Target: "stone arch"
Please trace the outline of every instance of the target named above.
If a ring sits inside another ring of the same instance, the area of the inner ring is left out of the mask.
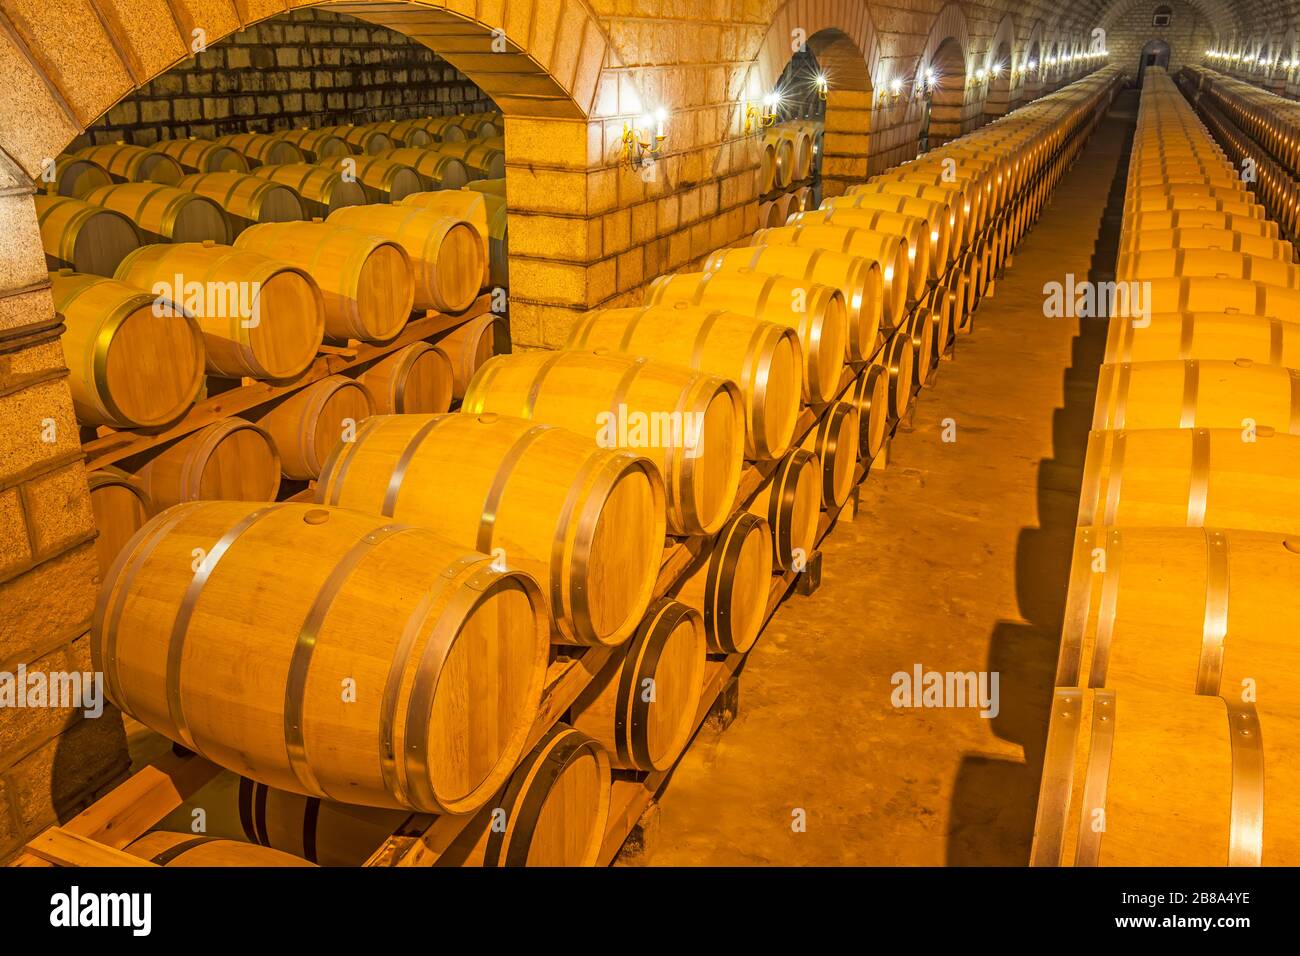
[[[988,47],[984,67],[988,72],[988,81],[983,110],[984,121],[990,121],[1008,112],[1012,108],[1017,62],[1014,54],[1016,30],[1014,18],[1009,12],[1002,18]]]
[[[920,139],[923,149],[932,148],[960,135],[969,127],[967,80],[971,65],[968,53],[971,45],[968,27],[962,10],[956,3],[950,3],[941,10],[930,30],[923,52],[918,72],[922,78],[934,76],[921,124]]]
[[[1042,94],[1043,86],[1043,59],[1046,53],[1044,38],[1044,28],[1041,21],[1036,21],[1025,44],[1023,57],[1021,63],[1026,72],[1022,81],[1022,101],[1033,100]]]

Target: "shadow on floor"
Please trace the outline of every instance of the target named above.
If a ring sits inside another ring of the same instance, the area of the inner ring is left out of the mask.
[[[995,734],[1024,747],[1025,763],[970,754],[963,756],[953,792],[946,858],[947,865],[1026,866],[1031,843],[1077,518],[1084,452],[1094,408],[1098,371],[1104,352],[1107,327],[1106,319],[1080,319],[1073,343],[1071,365],[1064,373],[1065,406],[1053,412],[1053,456],[1038,463],[1038,525],[1021,529],[1017,543],[1016,572],[1018,605],[1026,623],[1000,622],[991,634],[988,670],[1000,673],[1001,711],[992,721]],[[1095,135],[1094,143],[1109,152],[1117,149],[1117,164],[1094,244],[1088,279],[1094,282],[1113,280],[1120,235],[1128,162],[1136,114],[1137,91],[1124,91]],[[995,825],[1005,838],[993,844],[979,833]],[[1109,161],[1110,155],[1089,156],[1087,149],[1074,170],[1089,162]]]

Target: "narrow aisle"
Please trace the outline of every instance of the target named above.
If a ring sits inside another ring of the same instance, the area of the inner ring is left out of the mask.
[[[644,861],[652,865],[1023,865],[1028,859],[1078,499],[1080,473],[1106,322],[1044,316],[1044,283],[1112,279],[1127,152],[1136,113],[1136,92],[1123,93],[1016,253],[1014,262],[975,316],[975,333],[958,340],[956,361],[943,363],[936,385],[922,393],[913,429],[896,437],[889,466],[866,481],[858,519],[840,524],[825,544],[823,587],[811,598],[793,597],[776,615],[745,666],[738,719],[721,734],[702,729],[662,795],[660,823]],[[998,672],[998,714],[985,720],[977,707],[897,708],[890,703],[897,671],[912,675],[918,666],[927,672]]]

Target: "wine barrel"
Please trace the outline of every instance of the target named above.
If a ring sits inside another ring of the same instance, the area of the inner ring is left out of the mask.
[[[1214,312],[1235,311],[1249,315],[1264,315],[1290,321],[1300,321],[1300,291],[1239,278],[1211,276],[1184,278],[1162,278],[1145,281],[1131,298],[1145,298],[1146,313],[1181,312]]]
[[[1296,290],[1300,288],[1300,267],[1288,261],[1259,257],[1221,249],[1165,249],[1120,253],[1116,269],[1116,280],[1125,281],[1154,279],[1207,277],[1239,279]]]
[[[890,420],[890,378],[888,368],[882,364],[872,364],[859,373],[849,393],[849,399],[857,406],[859,419],[859,434],[858,455],[866,464],[872,462],[884,446]]]
[[[792,181],[802,181],[808,179],[812,173],[813,157],[813,143],[808,131],[801,126],[787,123],[780,126],[780,137],[791,142],[792,164]]]
[[[90,501],[97,533],[96,552],[101,575],[106,574],[121,551],[147,520],[153,509],[153,505],[142,483],[133,476],[119,469],[108,467],[89,472],[88,478]]]
[[[184,174],[184,170],[176,160],[167,154],[154,149],[117,142],[119,143],[85,147],[73,154],[76,158],[90,161],[105,169],[116,183],[154,183],[166,185],[176,184]]]
[[[764,518],[742,511],[730,517],[709,549],[700,555],[680,578],[672,595],[677,601],[700,612],[704,621],[708,650],[723,654],[744,653],[756,642],[766,618],[773,565],[772,532]]]
[[[138,469],[137,475],[157,512],[181,502],[212,500],[274,502],[279,490],[281,470],[279,456],[268,434],[250,422],[239,418],[227,418],[200,429],[169,445]]]
[[[759,165],[757,177],[757,194],[761,196],[769,194],[776,189],[776,171],[777,165],[776,144],[770,140],[764,139],[757,142],[759,153]]]
[[[471,179],[495,179],[504,178],[506,174],[506,163],[505,154],[502,149],[473,140],[463,142],[440,142],[430,150],[458,160],[464,165]]]
[[[1201,696],[1176,688],[1126,687],[1120,690],[1056,688],[1030,861],[1033,866],[1141,866],[1146,867],[1295,865],[1300,855],[1292,822],[1300,811],[1295,796],[1300,790],[1294,763],[1286,757],[1292,744],[1291,721],[1271,719],[1264,706],[1239,700],[1239,695]]]
[[[240,152],[229,146],[202,139],[191,138],[161,141],[153,148],[170,156],[188,173],[232,172],[245,174],[248,170],[248,162]]]
[[[669,769],[685,748],[695,728],[695,716],[700,702],[706,658],[705,629],[701,613],[670,598],[662,598],[649,608],[639,628],[620,654],[597,673],[571,706],[570,719],[571,726],[595,740],[608,752],[613,768],[654,772]]]
[[[610,762],[606,751],[588,736],[562,723],[551,728],[512,774],[498,807],[486,808],[466,827],[439,860],[437,865],[565,867],[593,867],[600,860],[610,809],[612,785]]]
[[[860,421],[857,407],[849,401],[834,402],[803,440],[801,448],[816,454],[821,466],[821,505],[828,510],[838,509],[845,504],[857,483],[856,472],[860,439]]]
[[[362,155],[378,155],[394,148],[395,144],[391,137],[384,132],[371,126],[339,125],[337,126],[323,127],[319,132],[332,135],[344,141],[351,152]]]
[[[873,210],[921,219],[929,225],[928,237],[930,262],[932,266],[931,276],[936,279],[945,272],[957,250],[952,244],[951,217],[947,207],[924,199],[881,192],[859,192],[853,194],[827,198],[822,204],[822,208],[848,208]]]
[[[387,134],[399,147],[408,147],[421,148],[426,147],[435,142],[434,134],[424,127],[421,120],[415,119],[382,122],[371,125]]]
[[[187,176],[178,183],[177,187],[211,199],[224,209],[236,235],[255,223],[298,221],[308,218],[301,198],[291,188],[254,176],[238,173],[208,173]]]
[[[878,261],[812,247],[780,245],[722,249],[706,258],[702,267],[704,272],[725,272],[745,268],[757,273],[766,273],[829,286],[841,292],[848,310],[849,326],[848,358],[853,361],[866,361],[874,351],[879,337],[884,305],[883,273]]]
[[[365,206],[341,209],[329,217],[328,223],[380,236],[401,246],[410,259],[415,281],[414,304],[417,308],[455,313],[463,312],[473,304],[479,292],[484,265],[480,239],[473,227],[464,221],[417,208],[389,206]]]
[[[905,330],[899,330],[886,345],[884,354],[890,382],[890,395],[889,406],[892,419],[897,420],[903,416],[911,406],[913,388],[915,381],[914,367],[917,362],[913,337]]]
[[[406,197],[400,204],[404,206],[415,206],[468,222],[477,230],[483,245],[485,266],[482,288],[495,287],[505,289],[508,285],[508,221],[505,201],[499,197],[468,190],[450,189],[445,191],[425,192]]]
[[[572,644],[619,644],[631,634],[649,602],[658,572],[665,528],[663,482],[649,458],[597,448],[590,438],[556,427],[490,413],[431,416],[408,415],[376,417],[365,423],[352,444],[340,445],[324,469],[317,486],[318,501],[433,528],[450,541],[461,542],[495,556],[506,566],[522,568],[546,587],[557,631],[553,639]]]
[[[329,160],[320,165],[354,176],[366,192],[368,201],[372,203],[396,203],[406,196],[425,190],[425,180],[415,167],[388,158],[373,156],[363,156]]]
[[[1193,228],[1129,230],[1121,239],[1121,254],[1176,249],[1208,249],[1223,250],[1290,263],[1294,258],[1294,247],[1284,240],[1246,232],[1206,227]]]
[[[1144,362],[1174,359],[1248,359],[1258,364],[1269,364],[1300,369],[1300,323],[1262,316],[1246,315],[1235,312],[1153,314],[1140,326],[1128,317],[1120,315],[1111,318],[1105,361],[1109,363]]]
[[[1153,211],[1125,216],[1124,236],[1133,233],[1154,230],[1210,228],[1276,239],[1279,235],[1277,224],[1271,220],[1211,210],[1183,210],[1179,211]]]
[[[648,305],[668,306],[683,302],[693,306],[732,311],[793,329],[798,333],[803,353],[803,396],[805,401],[820,404],[830,401],[837,393],[846,356],[849,333],[847,308],[842,294],[832,287],[756,272],[745,266],[728,272],[688,273],[661,276],[650,285],[645,300]]]
[[[438,116],[436,117],[419,118],[409,121],[418,125],[430,134],[435,142],[450,141],[464,141],[469,138],[467,131],[456,122],[457,116]]]
[[[116,277],[139,288],[170,292],[197,320],[204,337],[207,373],[228,378],[286,379],[298,375],[313,362],[325,330],[324,299],[314,280],[306,272],[288,263],[243,250],[212,244],[187,243],[144,246],[122,260]],[[173,289],[177,275],[187,284],[184,290]]]
[[[782,571],[792,570],[801,571],[814,554],[820,512],[822,469],[816,453],[795,448],[764,481],[747,508],[748,512],[764,519],[770,530],[774,566]]]
[[[265,165],[274,166],[305,163],[307,159],[303,151],[280,135],[257,133],[243,133],[218,137],[216,143],[230,147],[241,153],[246,159],[250,167],[256,168]]]
[[[760,201],[758,205],[758,219],[757,223],[759,229],[769,229],[781,227],[786,221],[780,204],[775,200]]]
[[[381,342],[395,338],[407,323],[414,303],[415,282],[410,258],[401,244],[367,232],[328,223],[264,223],[245,229],[236,242],[236,248],[280,259],[311,275],[323,293],[326,335],[336,339]]]
[[[46,194],[53,196],[61,196],[80,199],[94,189],[112,184],[113,178],[101,165],[88,159],[62,153],[56,158],[52,170],[42,170],[42,180]],[[52,179],[46,180],[45,175],[52,175]]]
[[[936,206],[935,217],[947,223],[949,236],[948,260],[950,264],[966,246],[972,235],[968,230],[968,221],[958,196],[949,190],[915,181],[889,179],[881,179],[850,186],[845,195],[854,196],[865,193],[886,196],[912,197],[932,203]]]
[[[481,140],[499,137],[502,131],[501,114],[497,112],[476,112],[478,113],[460,114],[454,118],[457,125],[464,130],[469,138]]]
[[[143,183],[123,183],[97,189],[87,195],[86,201],[122,213],[136,225],[146,241],[155,243],[211,241],[228,244],[233,237],[232,225],[221,206],[206,197],[172,186]]]
[[[1125,200],[1124,215],[1126,223],[1139,216],[1144,217],[1152,213],[1187,211],[1213,211],[1259,219],[1265,218],[1265,209],[1250,199],[1241,199],[1228,195],[1212,195],[1192,194],[1162,195],[1135,197]]]
[[[1079,525],[1228,528],[1285,533],[1298,530],[1300,510],[1300,437],[1283,434],[1268,426],[1251,430],[1183,428],[1091,432],[1089,438],[1079,514]]]
[[[873,233],[897,236],[906,240],[910,283],[909,298],[916,301],[923,295],[927,281],[939,277],[942,263],[932,262],[930,236],[932,229],[928,220],[915,216],[908,216],[876,210],[839,207],[828,207],[823,202],[823,208],[797,214],[791,218],[790,225],[837,225],[860,229]]]
[[[381,154],[380,158],[410,166],[416,170],[426,190],[459,190],[470,181],[470,173],[464,162],[455,156],[440,152],[434,148],[407,148],[391,149]]]
[[[78,273],[112,276],[122,258],[140,245],[140,234],[133,222],[119,212],[79,200],[58,196],[35,195],[34,200],[47,266],[52,272],[67,267]]]
[[[367,204],[367,198],[364,188],[353,178],[346,178],[337,169],[304,163],[283,165],[265,165],[254,169],[254,175],[292,188],[300,197],[307,212],[313,216],[323,218],[336,210],[345,206]]]
[[[134,840],[124,848],[124,852],[163,867],[312,867],[312,863],[280,851],[241,842],[188,833],[153,831]]]
[[[123,427],[156,427],[175,421],[192,405],[204,384],[204,341],[196,321],[170,301],[123,282],[96,276],[62,273],[49,276],[54,310],[62,316],[66,328],[60,340],[69,373],[68,382],[77,419],[81,424]]]
[[[476,180],[465,184],[464,189],[487,193],[500,197],[504,199],[506,195],[506,180],[503,178],[499,179],[488,179]]]
[[[744,396],[746,412],[746,457],[759,460],[780,457],[788,449],[800,411],[802,363],[798,337],[792,329],[733,313],[698,308],[679,302],[672,306],[600,310],[590,312],[574,326],[565,347],[578,350],[602,349],[631,356],[645,356],[680,365],[736,382]]]
[[[291,479],[306,481],[318,478],[326,461],[337,446],[354,442],[360,423],[374,413],[374,401],[364,383],[340,375],[332,375],[292,394],[275,405],[249,413],[251,419],[270,435],[280,456],[282,474]]]
[[[308,163],[322,163],[336,157],[344,157],[353,155],[354,151],[345,140],[330,129],[320,129],[301,128],[282,132],[278,134],[280,138],[295,145],[301,152]]]
[[[490,558],[448,544],[431,532],[340,509],[285,503],[190,502],[164,512],[143,528],[104,581],[92,628],[94,669],[104,672],[109,699],[138,721],[222,766],[279,789],[363,805],[453,813],[471,813],[492,798],[518,760],[538,711],[549,649],[544,603],[535,581],[519,571],[498,571]],[[274,602],[248,602],[253,589],[276,596]],[[382,690],[348,693],[352,683]],[[205,556],[195,573],[195,549]]]
[[[1212,360],[1164,361],[1101,366],[1093,429],[1193,428],[1250,428],[1250,422],[1289,434],[1300,434],[1300,371],[1238,359],[1234,361]]]
[[[452,367],[453,379],[453,396],[457,399],[463,399],[472,380],[480,367],[494,355],[509,354],[511,347],[509,328],[504,316],[494,313],[485,313],[458,326],[436,340],[435,347],[446,356]]]
[[[922,307],[917,309],[913,315],[909,330],[914,345],[914,383],[916,387],[925,387],[932,384],[932,372],[937,365],[939,360],[931,311]]]
[[[754,245],[766,245],[808,247],[843,253],[878,262],[881,266],[884,301],[882,319],[890,329],[897,327],[905,315],[910,281],[910,270],[907,241],[902,237],[871,232],[860,229],[838,226],[796,225],[756,232],[752,240]]]
[[[763,139],[772,145],[774,152],[774,165],[773,186],[777,189],[785,190],[792,183],[796,171],[795,167],[794,144],[790,139],[782,137],[779,128],[770,128],[763,133]]]
[[[476,414],[495,412],[564,426],[607,447],[625,448],[643,453],[657,465],[665,479],[669,530],[675,534],[711,534],[723,524],[736,499],[744,451],[744,405],[738,386],[729,381],[662,362],[607,353],[565,352],[533,352],[492,357],[478,370],[466,394],[462,409]]]
[[[359,381],[371,392],[377,414],[426,414],[448,412],[453,398],[453,371],[445,354],[426,342],[416,342],[391,354],[370,366],[359,376]]]

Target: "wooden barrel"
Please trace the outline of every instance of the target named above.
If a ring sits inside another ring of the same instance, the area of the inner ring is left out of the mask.
[[[1235,230],[1201,227],[1191,228],[1130,230],[1121,237],[1121,254],[1175,249],[1224,250],[1291,263],[1294,258],[1294,247],[1284,240]]]
[[[430,134],[435,142],[450,141],[464,141],[469,138],[467,131],[457,122],[457,116],[436,116],[409,121],[418,125]]]
[[[184,174],[184,170],[174,158],[159,150],[120,143],[86,147],[73,154],[78,158],[95,163],[107,171],[114,181],[120,183],[144,183],[149,182],[167,185],[175,184]]]
[[[1293,741],[1291,720],[1270,718],[1265,704],[1246,703],[1230,690],[1221,697],[1196,695],[1179,688],[1126,687],[1120,690],[1056,688],[1030,861],[1032,866],[1141,866],[1146,867],[1295,865],[1300,856],[1292,823],[1300,811],[1295,796],[1300,790],[1294,762],[1286,758]]]
[[[232,172],[247,173],[249,166],[242,153],[229,146],[202,139],[190,138],[188,139],[162,140],[154,148],[172,157],[188,173]]]
[[[499,179],[487,179],[477,180],[467,183],[463,188],[480,192],[489,193],[504,199],[506,196],[506,181],[503,177]]]
[[[200,429],[169,445],[139,468],[137,474],[156,512],[181,502],[209,500],[273,502],[278,494],[281,478],[280,459],[268,434],[252,423],[240,418],[227,418]]]
[[[241,153],[246,159],[250,167],[256,168],[265,165],[273,166],[306,163],[307,158],[304,152],[279,134],[274,135],[259,133],[241,133],[219,137],[216,142],[230,147]]]
[[[374,413],[374,401],[364,384],[342,375],[332,375],[292,394],[274,405],[248,414],[270,436],[280,456],[282,474],[289,478],[304,481],[319,478],[324,464],[338,445],[353,443],[361,422]]]
[[[965,247],[971,235],[968,231],[968,222],[958,196],[949,190],[919,182],[884,178],[848,187],[847,195],[856,196],[862,193],[870,193],[889,196],[914,197],[937,205],[934,217],[947,222],[949,237],[948,260],[950,264]]]
[[[693,732],[702,689],[706,656],[706,640],[703,619],[697,610],[665,597],[649,608],[642,623],[624,650],[604,667],[578,697],[570,711],[571,726],[595,739],[608,753],[614,768],[655,772],[669,769],[683,751]]]
[[[610,809],[612,785],[610,763],[606,750],[588,736],[560,722],[548,731],[513,773],[498,807],[485,808],[465,829],[439,859],[438,865],[564,867],[593,867],[600,862]]]
[[[537,715],[549,648],[544,602],[536,583],[523,572],[496,570],[492,558],[448,544],[431,532],[340,509],[287,503],[268,504],[189,502],[155,517],[123,552],[100,592],[92,633],[94,669],[104,672],[109,698],[132,717],[206,758],[267,785],[321,798],[345,795],[352,804],[454,813],[471,813],[488,801],[511,773]],[[275,602],[248,603],[252,588],[277,596]],[[205,555],[196,574],[194,549]]]
[[[1241,199],[1228,195],[1179,194],[1175,195],[1160,195],[1135,197],[1126,201],[1124,209],[1126,221],[1154,213],[1184,211],[1212,211],[1260,219],[1265,218],[1264,207],[1249,199]]]
[[[477,113],[460,114],[453,118],[456,124],[465,131],[469,138],[482,140],[497,137],[501,134],[502,127],[500,114],[493,112],[475,112]]]
[[[234,233],[231,222],[217,203],[205,197],[176,187],[149,183],[123,183],[100,188],[88,194],[85,201],[122,213],[137,226],[145,240],[156,243],[169,242],[204,242],[230,243]]]
[[[795,165],[794,145],[791,140],[782,136],[780,130],[775,127],[764,132],[763,136],[764,140],[771,143],[774,151],[774,167],[773,184],[775,188],[784,190],[793,182],[796,170]]]
[[[484,267],[481,239],[468,222],[418,208],[389,206],[347,207],[331,215],[328,222],[382,237],[401,246],[409,257],[415,281],[415,308],[454,313],[463,312],[473,304],[479,292]]]
[[[367,198],[364,188],[353,178],[346,178],[337,169],[304,163],[283,165],[265,165],[253,170],[256,175],[292,188],[301,198],[307,212],[314,216],[323,218],[336,210],[345,206],[366,204]]]
[[[52,171],[53,179],[49,181],[42,180],[47,194],[81,199],[93,189],[112,184],[113,180],[108,171],[94,161],[69,154],[60,154],[56,159]]]
[[[1263,315],[1290,321],[1300,321],[1300,290],[1237,278],[1218,276],[1201,276],[1185,278],[1162,278],[1143,281],[1136,297],[1144,298],[1146,311],[1150,313],[1179,312],[1215,312],[1234,311],[1247,315]]]
[[[394,203],[411,194],[423,191],[425,187],[425,179],[413,166],[387,158],[374,156],[356,157],[328,160],[320,165],[353,175],[365,190],[369,203]]]
[[[711,534],[721,527],[735,503],[744,453],[744,406],[739,387],[729,381],[662,362],[607,353],[569,352],[533,352],[493,357],[481,367],[466,393],[462,409],[476,414],[495,412],[564,426],[607,447],[625,448],[643,454],[654,462],[665,478],[669,531],[675,534]]]
[[[719,532],[716,539],[680,578],[672,597],[700,612],[703,619],[709,651],[722,654],[745,653],[755,644],[766,618],[773,565],[772,532],[764,518],[742,511],[732,516]]]
[[[752,240],[754,245],[774,245],[818,248],[876,261],[880,264],[884,299],[882,319],[889,329],[896,328],[905,315],[910,283],[910,269],[907,240],[902,237],[871,232],[866,230],[839,226],[794,225],[756,232]]]
[[[829,286],[841,292],[848,310],[849,326],[848,358],[853,361],[866,361],[873,354],[879,338],[884,306],[883,274],[878,261],[809,246],[764,245],[720,250],[706,258],[703,267],[704,272],[725,272],[743,268]]]
[[[816,454],[821,466],[821,501],[824,508],[834,510],[844,505],[856,484],[856,472],[860,440],[860,421],[857,406],[849,401],[834,402],[803,440],[801,448]]]
[[[384,132],[371,126],[341,125],[322,128],[319,132],[330,134],[344,141],[351,152],[363,155],[377,155],[394,148],[395,144],[391,137]]]
[[[499,197],[469,190],[449,189],[443,191],[425,192],[408,196],[400,202],[404,206],[415,206],[468,222],[477,230],[483,245],[485,260],[485,269],[482,288],[495,287],[505,289],[508,285],[508,223],[506,202]]]
[[[190,175],[181,180],[176,187],[211,199],[224,209],[236,235],[254,223],[298,221],[308,218],[303,202],[296,192],[290,188],[255,176],[228,172]]]
[[[207,373],[228,378],[288,379],[299,374],[311,364],[322,341],[325,328],[324,300],[314,280],[304,271],[288,263],[251,252],[213,244],[145,245],[122,260],[116,277],[139,288],[171,292],[197,320],[204,337]],[[185,284],[185,290],[173,289],[178,275]]]
[[[424,127],[419,119],[400,120],[371,124],[376,128],[384,132],[399,146],[421,148],[428,146],[435,141],[434,134]]]
[[[793,329],[734,313],[698,308],[679,302],[672,306],[601,310],[590,312],[574,326],[565,347],[578,350],[601,349],[632,356],[645,356],[680,365],[736,382],[744,396],[746,412],[746,457],[757,460],[781,457],[789,447],[800,410],[802,364],[799,341]]]
[[[107,425],[125,428],[160,426],[179,419],[194,402],[204,384],[204,341],[197,322],[173,303],[127,283],[95,276],[64,273],[50,275],[53,309],[63,317],[65,328],[60,340],[69,373],[68,380],[77,421],[85,425]]]
[[[791,219],[790,224],[829,225],[841,225],[887,235],[894,235],[906,239],[910,281],[909,298],[917,301],[923,294],[928,280],[939,276],[939,263],[932,263],[929,237],[932,230],[929,221],[920,217],[903,215],[875,210],[838,207],[828,207],[797,214]]]
[[[1258,364],[1269,364],[1300,369],[1300,323],[1263,316],[1247,315],[1234,312],[1155,313],[1140,327],[1130,318],[1120,315],[1111,318],[1105,361],[1109,363],[1146,362],[1173,359],[1248,359]]]
[[[371,393],[377,414],[427,414],[448,412],[453,396],[453,375],[451,365],[445,354],[427,342],[416,342],[397,351],[371,365],[359,376],[359,380]]]
[[[1203,277],[1239,279],[1300,290],[1300,267],[1288,261],[1259,257],[1222,249],[1164,249],[1120,253],[1116,269],[1116,280],[1124,281],[1179,277],[1188,278]]]
[[[781,207],[776,200],[765,200],[758,203],[758,229],[767,229],[776,228],[784,224],[785,220],[783,216]]]
[[[630,636],[649,602],[658,573],[665,528],[663,482],[649,458],[598,448],[588,435],[492,413],[430,416],[405,415],[376,417],[365,423],[352,443],[339,447],[323,471],[317,486],[318,501],[433,528],[448,540],[473,546],[511,567],[520,567],[545,586],[557,632],[552,639],[574,644],[619,644]],[[457,481],[449,484],[443,479],[454,472]]]
[[[312,163],[320,163],[335,157],[346,157],[355,153],[345,140],[330,129],[319,129],[301,128],[278,133],[280,138],[295,145],[302,153],[306,161]]]
[[[1250,422],[1289,434],[1300,434],[1300,371],[1241,359],[1233,361],[1212,360],[1164,361],[1101,366],[1093,429],[1189,428],[1248,428]]]
[[[947,206],[921,198],[881,192],[860,192],[854,194],[828,198],[822,203],[823,208],[849,208],[874,210],[922,219],[929,225],[928,238],[932,278],[937,278],[945,272],[957,250],[952,242],[951,223],[952,218]]]
[[[913,387],[915,383],[915,374],[914,367],[917,362],[913,337],[905,330],[898,330],[886,344],[884,355],[890,382],[890,395],[889,404],[891,417],[896,420],[902,417],[911,406]]]
[[[1213,210],[1181,210],[1177,211],[1152,211],[1125,216],[1124,236],[1133,233],[1152,230],[1211,228],[1278,239],[1278,226],[1272,220]]]
[[[745,266],[728,272],[688,273],[662,276],[649,285],[646,304],[669,306],[682,301],[692,306],[733,311],[792,329],[798,333],[803,353],[803,394],[805,401],[821,404],[831,400],[837,392],[847,352],[848,336],[848,311],[842,294],[832,287],[756,272]]]
[[[931,310],[922,307],[915,310],[909,330],[914,345],[914,358],[913,367],[915,387],[924,387],[931,384],[931,374],[939,362],[939,354],[936,347],[935,331]]]
[[[793,570],[800,571],[813,556],[820,513],[822,469],[816,453],[796,448],[789,453],[764,481],[747,508],[748,512],[764,519],[771,532],[773,565],[782,571]]]
[[[133,476],[119,469],[110,467],[89,472],[88,478],[90,501],[97,533],[96,552],[101,575],[105,575],[121,551],[153,512],[153,505],[142,483]]]
[[[453,397],[463,400],[470,383],[480,367],[494,355],[510,354],[511,346],[509,328],[504,316],[493,313],[486,313],[464,323],[438,338],[434,346],[446,356],[451,365],[453,376]]]
[[[812,173],[813,159],[813,141],[808,131],[800,125],[792,124],[782,124],[781,133],[782,138],[790,141],[792,152],[792,175],[793,181],[802,181],[808,179]]]
[[[112,276],[123,257],[140,245],[140,235],[134,223],[119,212],[73,198],[37,194],[34,199],[47,266],[52,272],[66,267],[80,273]]]
[[[242,232],[235,245],[239,249],[274,257],[299,268],[313,277],[323,294],[326,336],[342,340],[355,339],[368,342],[385,342],[397,336],[408,321],[414,303],[415,283],[411,261],[403,246],[380,236],[330,223],[261,223]]]
[[[380,154],[380,158],[405,164],[415,169],[421,178],[426,190],[459,190],[470,181],[470,173],[464,162],[455,156],[441,152],[432,147],[420,149],[408,147],[390,150]]]
[[[124,852],[163,867],[312,867],[312,863],[280,851],[247,843],[188,833],[153,831],[134,840],[124,848]]]
[[[1295,531],[1300,510],[1300,437],[1284,434],[1268,426],[1251,430],[1233,429],[1182,428],[1091,432],[1089,439],[1079,513],[1080,525],[1229,528],[1284,533]]]
[[[432,150],[446,156],[452,157],[462,162],[472,178],[479,179],[498,179],[506,176],[506,165],[504,150],[473,140],[462,143],[445,141],[437,144]]]
[[[776,189],[776,169],[777,165],[776,144],[772,141],[765,139],[756,143],[759,151],[759,167],[757,177],[757,192],[760,196],[769,194]]]
[[[883,364],[873,364],[859,372],[850,392],[850,399],[858,408],[859,433],[858,456],[868,464],[874,460],[884,446],[890,420],[890,378],[888,368]]]

